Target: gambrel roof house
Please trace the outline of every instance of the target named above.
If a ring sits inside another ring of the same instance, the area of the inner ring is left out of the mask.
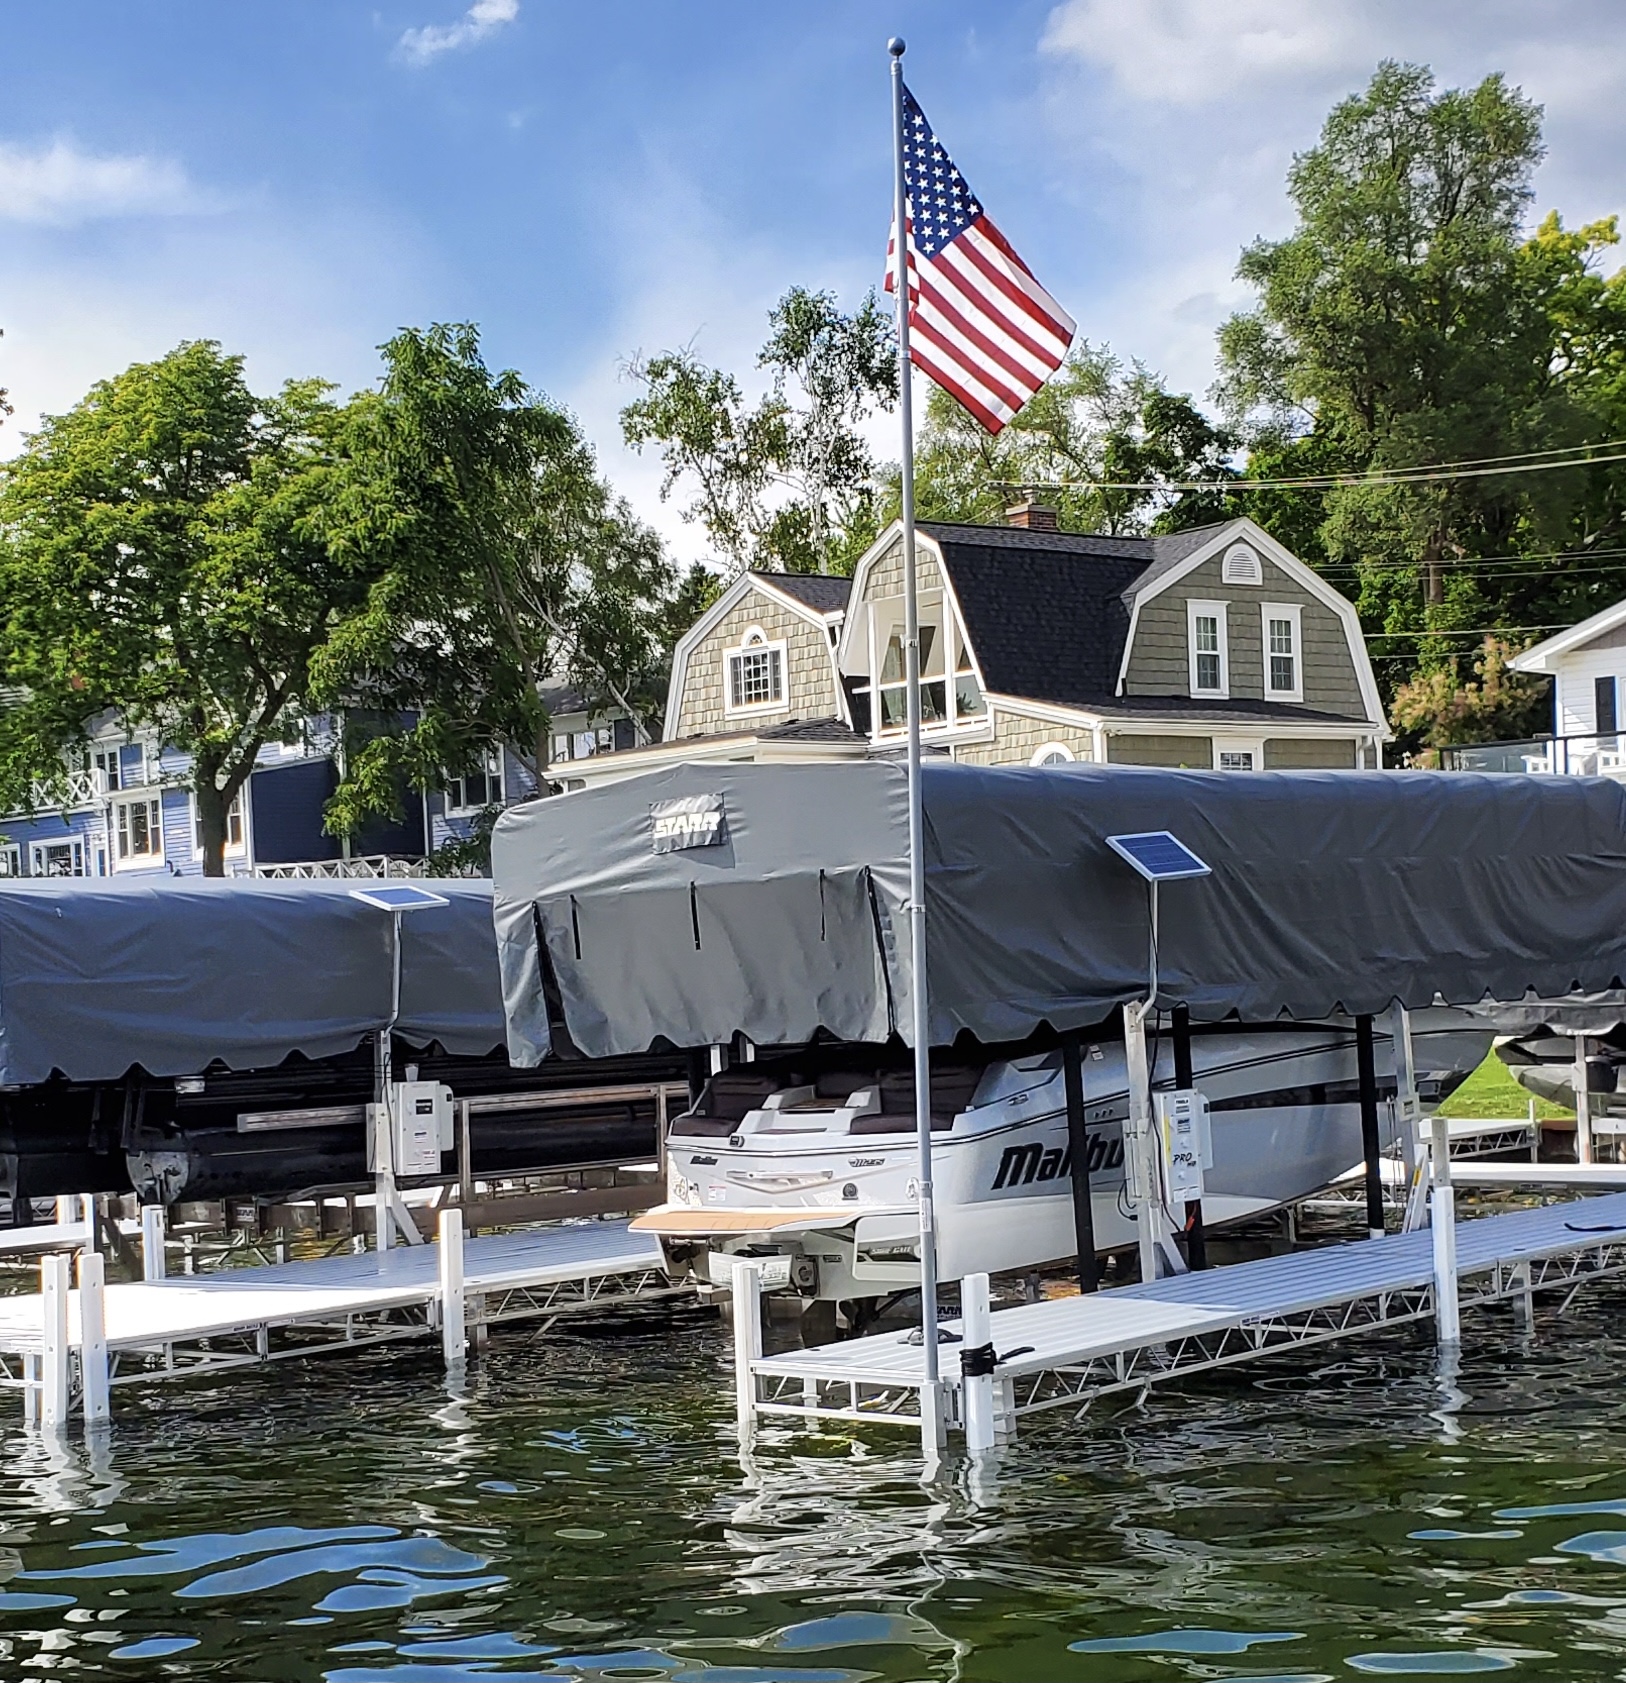
[[[1006,527],[919,523],[917,548],[926,741],[957,758],[986,765],[1077,761],[1240,770],[1375,766],[1388,732],[1354,606],[1249,519],[1161,537],[1082,535],[1057,531],[1051,511],[1024,504]],[[859,561],[853,578],[749,573],[739,577],[678,643],[669,695],[665,743],[607,757],[591,769],[595,781],[677,758],[786,759],[892,751],[904,731],[903,586],[900,533],[894,526]]]

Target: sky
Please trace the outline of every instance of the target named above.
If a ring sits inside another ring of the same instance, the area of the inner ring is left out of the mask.
[[[627,453],[618,435],[629,358],[683,345],[747,378],[773,301],[792,285],[827,288],[851,307],[881,276],[891,195],[887,35],[905,36],[909,83],[985,207],[1086,334],[1201,397],[1214,379],[1214,328],[1249,297],[1233,278],[1241,246],[1292,227],[1283,177],[1337,98],[1360,88],[1385,56],[1429,64],[1446,86],[1501,71],[1545,107],[1547,145],[1533,216],[1557,207],[1572,224],[1626,209],[1626,9],[1615,0],[897,0],[597,0],[592,6],[555,0],[0,0],[0,378],[17,411],[0,431],[0,456],[15,451],[40,414],[66,410],[98,379],[197,337],[243,352],[255,390],[316,373],[352,390],[377,378],[377,345],[403,324],[474,320],[493,365],[511,366],[578,415],[611,478],[684,556],[702,553],[704,539],[659,498],[659,462]]]

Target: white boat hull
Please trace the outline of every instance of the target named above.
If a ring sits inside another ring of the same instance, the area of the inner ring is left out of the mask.
[[[672,1271],[725,1287],[730,1254],[781,1255],[793,1260],[791,1285],[805,1297],[844,1300],[884,1295],[918,1282],[915,1135],[906,1116],[863,1114],[863,1090],[849,1106],[799,1088],[767,1098],[734,1120],[718,1119],[678,1118],[668,1138],[668,1203],[635,1224],[661,1235]],[[1334,1024],[1199,1033],[1193,1037],[1194,1081],[1210,1102],[1213,1157],[1201,1198],[1205,1227],[1218,1228],[1302,1199],[1335,1181],[1363,1157],[1352,1025]],[[1075,1255],[1076,1240],[1065,1102],[1059,1053],[986,1066],[969,1103],[934,1128],[933,1169],[940,1278],[1035,1269]],[[1125,1184],[1123,1130],[1128,1107],[1123,1044],[1106,1040],[1084,1046],[1083,1073],[1095,1242],[1102,1253],[1134,1245],[1137,1217]],[[1490,1046],[1491,1030],[1457,1012],[1429,1012],[1413,1018],[1419,1078],[1449,1086],[1479,1063]],[[1154,1055],[1154,1086],[1173,1087],[1173,1048],[1165,1034]],[[1393,1088],[1388,1041],[1377,1045],[1378,1079]],[[1380,1105],[1380,1131],[1386,1145],[1393,1136],[1392,1105]]]

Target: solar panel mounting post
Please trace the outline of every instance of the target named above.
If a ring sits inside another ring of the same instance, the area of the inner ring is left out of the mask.
[[[916,553],[908,260],[909,230],[905,168],[904,41],[896,36],[887,43],[891,62],[894,154],[894,298],[898,338],[901,443],[900,512],[905,608],[910,965],[915,1099],[918,1154],[917,1200],[921,1285],[922,1385],[920,1395],[921,1450],[929,1463],[939,1458],[943,1444],[943,1419],[938,1347],[937,1278],[933,1200],[929,1023],[927,988],[921,739],[920,645]]]

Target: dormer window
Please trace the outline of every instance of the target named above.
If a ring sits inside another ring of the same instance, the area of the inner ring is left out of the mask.
[[[786,645],[784,641],[770,642],[760,627],[753,626],[746,632],[738,648],[726,651],[727,690],[725,710],[730,716],[772,710],[785,705],[785,677]]]
[[[1190,693],[1195,697],[1226,699],[1229,690],[1227,605],[1220,602],[1188,601],[1188,646]]]
[[[1226,551],[1222,561],[1221,581],[1226,585],[1260,586],[1263,581],[1261,560],[1256,551],[1246,544],[1240,542],[1233,545]]]
[[[1300,702],[1303,698],[1301,634],[1302,609],[1296,604],[1267,603],[1262,605],[1265,693],[1271,699]]]

